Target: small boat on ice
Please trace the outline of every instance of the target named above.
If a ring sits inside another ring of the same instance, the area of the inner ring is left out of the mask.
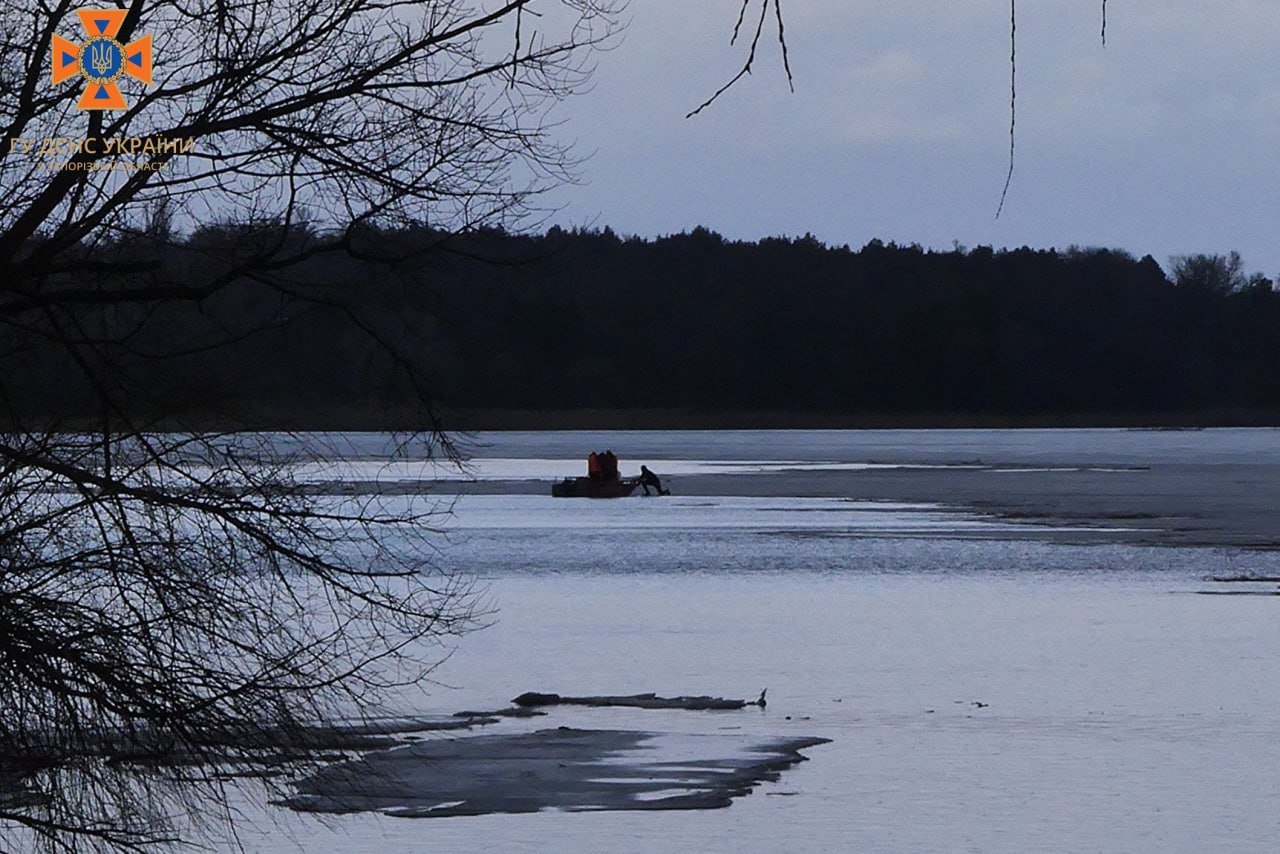
[[[603,498],[620,498],[630,496],[640,484],[639,478],[621,478],[609,481],[594,480],[589,477],[572,477],[552,484],[552,497]]]
[[[620,498],[630,496],[638,487],[645,486],[645,495],[649,494],[649,486],[655,487],[659,495],[670,494],[661,485],[660,479],[644,466],[641,466],[642,476],[625,478],[621,477],[618,470],[618,457],[611,451],[591,453],[588,458],[588,476],[570,477],[552,484],[552,497],[573,498]]]

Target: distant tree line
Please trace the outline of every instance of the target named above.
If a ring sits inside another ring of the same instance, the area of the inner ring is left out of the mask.
[[[135,391],[139,414],[156,418],[299,427],[405,426],[427,396],[454,408],[495,410],[668,409],[825,414],[962,414],[1018,417],[1077,413],[1151,416],[1212,410],[1280,412],[1280,294],[1264,275],[1245,276],[1238,254],[1172,258],[1169,276],[1153,258],[1094,248],[934,251],[873,241],[860,249],[827,246],[810,236],[735,243],[703,228],[659,239],[623,238],[609,230],[550,230],[539,237],[481,230],[460,236],[408,228],[354,233],[350,257],[303,262],[288,272],[305,301],[246,279],[199,302],[130,310],[127,303],[85,313],[84,324],[106,324],[102,338],[119,341],[112,366]],[[116,269],[161,264],[171,275],[187,266],[235,268],[236,258],[266,242],[318,240],[306,227],[213,225],[153,246],[141,237],[106,248]],[[77,389],[66,353],[28,343],[5,354],[8,372],[22,376],[23,399],[8,404],[63,419],[92,418],[87,390]]]

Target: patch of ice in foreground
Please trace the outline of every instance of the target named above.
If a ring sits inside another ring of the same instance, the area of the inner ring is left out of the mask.
[[[544,811],[703,809],[729,806],[734,797],[748,794],[759,782],[777,780],[781,771],[806,759],[798,751],[829,741],[811,736],[760,740],[738,735],[681,735],[619,730],[588,730],[563,727],[527,733],[430,740],[379,752],[322,769],[297,783],[297,794],[280,802],[294,810],[323,813],[378,812],[393,816],[418,818]]]

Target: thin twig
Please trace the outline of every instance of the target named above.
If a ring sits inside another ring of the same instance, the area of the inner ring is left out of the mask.
[[[745,20],[745,16],[751,0],[743,0],[736,23],[734,27],[730,43],[731,47],[736,44],[742,25]]]
[[[511,75],[509,85],[510,88],[514,89],[516,85],[520,51],[522,46],[522,15],[525,7],[521,6],[517,8],[515,18],[515,42],[512,54],[511,67]]]
[[[781,0],[760,0],[760,16],[757,22],[744,64],[732,78],[718,89],[697,107],[686,114],[686,119],[696,116],[713,103],[745,76],[751,73],[768,16],[770,8],[773,8],[778,24],[778,36],[781,47],[784,65],[789,85],[794,93],[794,82],[790,68],[780,4]],[[750,0],[744,0],[731,39],[731,45],[735,44],[740,36],[746,13],[750,5]]]
[[[790,90],[794,94],[795,91],[794,80],[789,61],[788,47],[785,36],[785,27],[783,17],[781,10],[781,0],[774,0],[774,7],[776,16],[778,31],[778,39],[782,57],[785,72]]]
[[[1011,11],[1010,24],[1010,42],[1011,46],[1010,61],[1010,113],[1009,136],[1010,137],[1008,170],[995,217],[999,218],[1003,209],[1013,176],[1015,159],[1016,94],[1016,0],[1010,0]]]

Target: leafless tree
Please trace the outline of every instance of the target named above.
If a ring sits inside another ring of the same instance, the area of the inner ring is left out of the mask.
[[[75,3],[41,1],[0,10],[0,357],[7,369],[0,377],[0,831],[56,850],[141,849],[176,837],[187,824],[218,817],[197,789],[286,755],[303,762],[315,751],[317,727],[374,710],[387,690],[419,682],[440,656],[427,645],[466,630],[475,614],[465,581],[432,568],[431,504],[413,496],[332,496],[314,484],[325,455],[314,437],[210,431],[207,410],[194,420],[131,374],[130,365],[162,363],[192,349],[228,346],[254,329],[227,329],[205,342],[172,342],[158,351],[147,333],[174,303],[198,307],[237,286],[345,312],[351,327],[387,350],[389,360],[416,383],[422,367],[382,338],[377,325],[340,302],[340,288],[313,294],[289,277],[297,266],[335,253],[362,253],[361,234],[388,224],[425,223],[442,232],[510,222],[529,213],[540,190],[567,177],[572,160],[551,135],[548,109],[585,82],[593,49],[608,42],[617,21],[614,0],[512,0],[505,2],[186,0],[120,2],[114,42],[126,48],[150,33],[156,67],[151,85],[125,77],[119,84],[127,107],[111,111],[78,109],[84,79],[50,85],[51,40],[86,41]],[[33,359],[65,368],[65,388],[32,390],[21,367]],[[417,441],[446,456],[451,451],[426,404]],[[233,223],[200,243],[178,237],[193,223]]]

